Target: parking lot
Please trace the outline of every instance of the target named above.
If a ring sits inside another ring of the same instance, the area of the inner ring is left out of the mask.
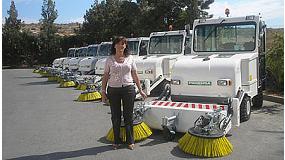
[[[178,134],[174,140],[170,142],[164,140],[161,131],[154,130],[152,136],[145,140],[135,144],[135,149],[132,151],[124,147],[121,149],[113,150],[110,143],[105,140],[105,136],[111,127],[110,112],[109,106],[102,105],[101,102],[75,102],[81,91],[70,88],[58,88],[59,84],[55,82],[47,82],[47,78],[42,78],[40,75],[33,73],[31,69],[2,70],[2,133],[2,149],[3,159],[26,160],[45,160],[74,159],[91,160],[95,159],[113,160],[117,159],[128,160],[159,160],[204,159],[183,153],[177,146],[178,140],[183,134]],[[253,111],[248,122],[242,123],[240,127],[232,129],[231,134],[228,138],[234,147],[233,153],[228,156],[214,159],[253,160],[279,160],[284,158],[284,106],[280,104],[264,101],[264,105],[262,109]],[[148,100],[153,99],[150,96]]]

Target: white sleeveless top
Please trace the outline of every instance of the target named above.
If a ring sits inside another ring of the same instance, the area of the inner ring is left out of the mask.
[[[108,86],[113,87],[122,87],[130,85],[134,85],[133,79],[131,73],[131,71],[136,71],[137,69],[135,62],[132,56],[130,55],[127,57],[125,59],[123,63],[120,63],[116,62],[114,55],[112,55],[108,57],[105,63],[104,73],[110,74],[109,75]]]

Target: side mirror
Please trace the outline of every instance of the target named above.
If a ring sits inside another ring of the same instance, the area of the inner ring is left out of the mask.
[[[257,40],[258,44],[258,47],[261,47],[261,41],[259,40]]]
[[[185,28],[187,35],[190,35],[190,31],[191,29],[190,24],[186,24],[188,25],[185,25]]]

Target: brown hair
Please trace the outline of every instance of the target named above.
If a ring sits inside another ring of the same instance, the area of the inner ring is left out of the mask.
[[[119,37],[115,37],[112,44],[111,53],[110,55],[115,55],[116,53],[115,45],[122,41],[126,44],[126,48],[124,50],[124,54],[126,57],[130,55],[128,51],[128,49],[127,38],[123,36],[117,36]]]

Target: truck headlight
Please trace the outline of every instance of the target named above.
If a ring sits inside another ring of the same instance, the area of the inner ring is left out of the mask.
[[[172,81],[171,79],[171,84],[176,85],[180,85],[182,83],[180,82],[182,81],[173,79]]]
[[[230,86],[231,84],[231,80],[229,79],[221,79],[217,81],[217,85],[220,86]]]

